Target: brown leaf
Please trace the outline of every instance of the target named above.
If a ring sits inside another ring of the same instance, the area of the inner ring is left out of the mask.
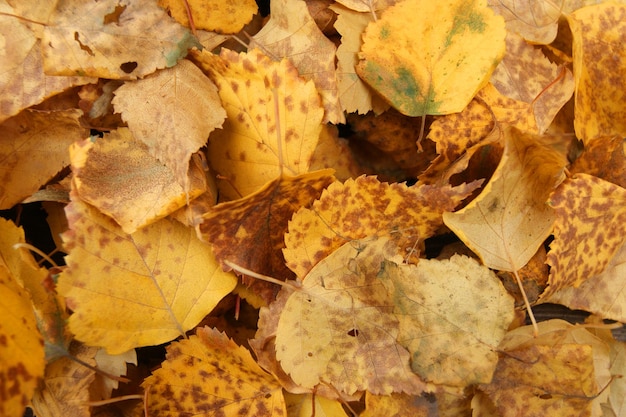
[[[285,246],[284,237],[289,220],[299,207],[308,207],[334,179],[331,169],[309,173],[296,177],[284,176],[269,183],[259,191],[242,199],[217,205],[204,215],[204,220],[198,227],[200,236],[211,244],[218,260],[222,262],[226,260],[256,272],[283,280],[292,277],[293,273],[286,267],[282,251]],[[254,292],[258,294],[268,303],[274,299],[277,289],[275,285],[253,279],[249,284]],[[231,243],[237,241],[236,246]]]

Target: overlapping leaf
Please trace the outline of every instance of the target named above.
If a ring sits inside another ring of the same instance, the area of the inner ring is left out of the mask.
[[[276,356],[283,368],[296,383],[306,388],[312,388],[319,384],[330,384],[340,392],[350,394],[365,390],[378,394],[388,394],[395,392],[420,393],[426,387],[410,369],[408,352],[395,341],[398,334],[398,321],[393,313],[393,306],[382,283],[376,277],[384,258],[395,258],[395,246],[387,239],[380,239],[348,242],[313,268],[304,280],[301,290],[293,292],[287,301],[281,313],[276,334]]]
[[[395,235],[400,237],[398,245],[407,256],[415,256],[419,252],[420,242],[431,236],[443,224],[442,216],[443,210],[451,210],[479,186],[479,182],[453,187],[448,186],[440,187],[426,185],[409,187],[404,184],[392,184],[382,183],[372,176],[361,176],[355,180],[351,179],[344,183],[336,182],[330,185],[310,208],[302,208],[293,217],[289,224],[289,230],[285,237],[285,245],[284,254],[287,265],[301,279],[321,260],[348,241],[375,235]]]
[[[0,209],[6,209],[10,208],[35,192],[69,163],[67,148],[75,141],[83,139],[88,133],[87,129],[81,127],[78,119],[81,115],[79,110],[69,110],[48,113],[28,111],[22,113],[4,122],[0,131],[0,159],[3,163],[0,169]],[[46,142],[46,147],[41,146],[42,141]]]
[[[527,41],[538,44],[550,44],[557,37],[558,23],[562,11],[563,3],[550,0],[488,0],[489,6],[497,13],[505,18],[507,30],[520,35]]]
[[[578,137],[586,143],[599,136],[626,135],[626,96],[619,86],[626,81],[626,54],[621,47],[626,41],[626,5],[604,3],[579,9],[567,17],[573,36],[573,52],[575,81],[576,85],[574,126]],[[607,54],[609,50],[614,53]]]
[[[284,237],[289,220],[297,208],[309,206],[334,179],[331,170],[324,170],[293,177],[283,176],[269,183],[259,191],[244,198],[218,205],[203,215],[204,220],[198,228],[201,237],[212,245],[216,258],[222,262],[226,260],[258,273],[282,279],[291,278],[292,272],[286,268],[282,250],[285,246]],[[252,290],[268,303],[274,299],[277,290],[275,286],[266,282],[253,280],[250,284]],[[231,244],[236,240],[238,245]]]
[[[192,16],[194,24],[197,29],[203,29],[209,31],[217,31],[221,33],[232,34],[239,32],[252,18],[257,11],[257,3],[253,0],[240,0],[236,2],[219,0],[188,0],[186,8],[185,2],[181,0],[159,0],[158,4],[162,7],[166,8],[171,16],[179,22],[189,27],[189,22],[188,7],[192,12]]]
[[[187,189],[179,183],[173,172],[150,154],[146,145],[135,138],[127,128],[121,128],[94,141],[87,139],[75,143],[70,149],[76,190],[81,199],[91,204],[117,221],[126,233],[131,233],[164,217],[183,206],[190,200],[205,192],[207,188],[205,173],[200,166],[190,164],[190,183]]]
[[[138,81],[126,83],[116,90],[113,102],[116,110],[128,124],[133,136],[147,145],[149,152],[172,171],[178,183],[184,186],[188,185],[188,172],[191,155],[204,146],[210,133],[215,129],[221,127],[226,115],[222,107],[215,85],[191,61],[183,60],[173,68],[163,70],[154,75]]]
[[[260,368],[246,349],[237,345],[224,334],[216,330],[206,327],[197,329],[196,335],[169,345],[166,362],[142,383],[147,392],[146,408],[149,414],[178,416],[197,415],[243,415],[253,417],[280,417],[287,416],[283,394],[280,386],[275,379]]]
[[[289,58],[290,62],[296,67],[300,75],[307,80],[312,80],[321,96],[325,112],[324,117],[324,122],[343,123],[345,119],[339,100],[335,70],[335,56],[336,48],[335,44],[323,35],[309,11],[306,3],[299,0],[275,0],[270,3],[271,11],[270,20],[252,39],[250,48],[259,48],[275,59]]]
[[[113,220],[98,212],[95,208],[77,200],[74,194],[74,201],[66,207],[70,230],[63,236],[69,255],[65,258],[68,266],[59,279],[58,290],[67,300],[74,312],[70,318],[69,325],[76,338],[88,344],[105,347],[109,353],[120,353],[134,347],[159,344],[173,339],[197,325],[237,283],[233,275],[222,272],[209,247],[198,240],[193,230],[169,219],[163,219],[130,235],[125,233]]]
[[[566,161],[564,156],[543,145],[534,137],[509,128],[504,130],[504,153],[499,165],[489,182],[478,197],[460,211],[443,214],[443,220],[481,259],[485,265],[498,270],[515,271],[524,266],[551,232],[555,217],[551,208],[546,204],[550,191],[561,181]]]
[[[388,261],[383,264],[379,277],[392,297],[395,315],[399,318],[398,341],[410,351],[412,369],[424,380],[440,385],[461,386],[489,382],[495,369],[497,360],[496,348],[504,336],[514,317],[514,305],[512,297],[508,294],[495,274],[486,267],[465,256],[455,255],[448,260],[422,260],[416,265],[398,265]]]
[[[579,286],[588,279],[602,273],[623,244],[626,238],[623,229],[626,222],[626,190],[616,185],[586,174],[576,174],[575,176],[564,181],[550,197],[550,205],[554,208],[556,215],[554,234],[555,239],[548,254],[548,263],[551,268],[548,291],[551,292],[567,286]]]
[[[223,49],[219,57],[204,51],[192,54],[216,84],[227,115],[223,130],[214,132],[210,137],[208,158],[213,168],[226,180],[219,183],[221,195],[231,200],[248,195],[258,190],[268,182],[274,180],[282,173],[293,176],[308,172],[310,160],[319,138],[323,113],[319,97],[313,82],[307,82],[300,78],[296,69],[287,59],[275,63],[257,49],[241,54]]]
[[[364,34],[364,41],[360,54],[361,62],[356,66],[359,75],[401,113],[411,116],[423,116],[429,114],[446,114],[461,111],[486,82],[504,53],[504,40],[505,36],[504,21],[486,6],[486,0],[461,0],[442,3],[425,0],[405,0],[387,9],[377,21],[369,24]],[[426,39],[426,42],[415,42],[416,38]]]
[[[42,47],[45,74],[54,75],[78,75],[117,79],[136,79],[152,73],[157,69],[174,66],[178,60],[186,55],[189,48],[198,44],[189,31],[177,24],[161,9],[154,3],[131,2],[122,5],[116,0],[95,1],[67,0],[59,3],[43,32]]]

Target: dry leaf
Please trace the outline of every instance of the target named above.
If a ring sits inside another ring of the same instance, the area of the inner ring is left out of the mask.
[[[192,46],[197,46],[197,42],[188,30],[178,24],[153,2],[130,2],[121,5],[117,0],[90,1],[76,0],[59,0],[55,12],[50,18],[43,32],[42,47],[45,73],[51,75],[77,75],[116,79],[136,79],[152,73],[157,69],[174,66],[180,58],[184,57]]]
[[[210,31],[217,31],[223,34],[234,34],[240,31],[245,25],[251,21],[253,16],[257,11],[257,3],[253,0],[182,0],[158,0],[159,6],[165,8],[172,17],[185,26],[189,26],[189,21],[187,8],[188,6],[191,11],[195,28]]]
[[[318,395],[313,396],[312,394],[291,394],[286,391],[285,398],[289,417],[308,417],[312,416],[321,417],[348,417],[348,416],[342,407],[342,403],[336,400],[331,400]]]
[[[115,91],[114,105],[117,112],[122,114],[124,120],[128,125],[133,136],[146,144],[151,154],[172,171],[180,185],[187,186],[189,181],[187,177],[191,155],[206,145],[208,136],[213,130],[222,126],[226,113],[221,105],[216,86],[190,61],[182,60],[175,67],[163,70],[144,79],[124,84]]]
[[[323,122],[344,123],[345,119],[339,100],[337,82],[335,71],[335,57],[336,47],[334,43],[324,36],[309,13],[306,2],[299,0],[273,0],[270,4],[271,10],[270,19],[264,27],[252,38],[249,48],[259,48],[276,61],[287,57],[304,79],[313,81],[321,97],[325,113]]]
[[[248,269],[283,280],[292,277],[292,272],[286,267],[282,251],[285,245],[284,238],[289,220],[297,207],[309,206],[320,194],[324,188],[333,182],[332,170],[324,170],[293,177],[284,176],[267,184],[264,188],[242,199],[220,204],[203,215],[203,222],[197,227],[201,238],[210,243],[219,262],[229,261]],[[277,291],[276,286],[262,281],[253,280],[249,283],[253,292],[257,294],[267,303],[273,300]],[[232,245],[233,240],[238,240],[238,245]]]
[[[489,6],[498,14],[502,16],[506,22],[506,27],[508,31],[518,34],[528,41],[537,44],[550,44],[557,37],[558,22],[562,12],[563,3],[569,3],[550,0],[488,0]]]
[[[625,241],[623,228],[626,223],[626,190],[616,185],[586,174],[578,174],[563,182],[550,197],[549,203],[554,209],[556,216],[554,234],[555,240],[551,243],[547,261],[551,268],[549,280],[548,294],[556,290],[569,286],[577,287],[590,278],[602,273]]]
[[[155,345],[172,340],[198,324],[237,283],[233,275],[222,272],[209,247],[198,240],[193,230],[168,219],[163,219],[130,235],[124,233],[116,223],[73,195],[73,202],[66,207],[70,230],[63,235],[69,255],[65,258],[68,266],[59,279],[58,290],[67,300],[74,313],[70,316],[69,325],[76,338],[92,345],[105,347],[108,353],[117,354],[139,346]]]
[[[172,344],[168,348],[167,358],[159,369],[143,382],[143,386],[146,390],[146,410],[151,415],[196,416],[238,415],[253,417],[286,417],[287,413],[281,388],[275,379],[260,368],[246,349],[237,345],[224,334],[207,327],[197,329],[196,335]]]
[[[478,90],[485,85],[495,67],[504,54],[504,43],[505,33],[503,20],[487,7],[486,0],[459,0],[442,3],[428,0],[405,0],[385,10],[380,19],[369,24],[364,34],[364,41],[360,55],[361,61],[357,66],[357,73],[396,109],[405,115],[416,116],[447,114],[461,111],[471,100]],[[427,42],[415,42],[419,38],[427,39]]]
[[[0,159],[3,163],[0,169],[0,209],[8,209],[34,193],[69,163],[67,148],[75,141],[81,140],[88,135],[88,130],[80,126],[78,119],[82,113],[77,110],[50,112],[26,111],[4,122],[0,127]],[[43,142],[47,143],[45,147],[41,147]]]
[[[93,141],[89,139],[73,144],[70,148],[70,155],[76,190],[81,199],[96,207],[102,212],[115,219],[126,233],[133,233],[139,229],[155,222],[182,207],[190,200],[202,194],[207,188],[205,172],[195,164],[190,165],[190,185],[188,191],[178,182],[173,172],[150,154],[146,145],[135,138],[127,128],[121,128]]]
[[[399,236],[398,246],[405,255],[415,257],[419,251],[421,242],[434,234],[443,223],[442,214],[444,210],[451,210],[479,186],[478,182],[457,187],[437,187],[428,185],[409,187],[404,184],[392,184],[382,183],[372,176],[362,176],[354,180],[350,179],[344,183],[336,182],[330,185],[310,208],[300,208],[289,223],[288,233],[284,236],[286,247],[283,251],[287,265],[301,279],[321,260],[348,241],[369,236]]]
[[[443,213],[444,223],[479,256],[485,265],[494,269],[509,271],[516,271],[525,265],[552,231],[555,216],[552,209],[546,204],[550,191],[561,181],[566,162],[565,157],[540,143],[537,137],[509,128],[504,130],[504,153],[498,167],[480,195],[464,208],[454,213]]]
[[[376,277],[385,257],[395,257],[395,245],[386,238],[374,240],[348,242],[314,267],[304,279],[301,289],[292,293],[281,312],[276,334],[276,356],[283,368],[296,383],[306,388],[312,388],[319,384],[329,384],[348,395],[365,390],[375,394],[389,394],[393,392],[405,392],[415,394],[422,392],[426,386],[409,368],[409,353],[395,341],[398,334],[398,319],[394,316],[392,300],[388,299],[384,286]]]
[[[195,58],[216,84],[227,116],[223,129],[212,134],[209,143],[208,159],[212,167],[226,180],[219,183],[221,195],[228,199],[236,199],[251,194],[283,173],[287,175],[294,176],[307,172],[320,134],[323,112],[318,95],[312,82],[306,82],[299,77],[295,68],[288,60],[273,62],[258,50],[240,54],[224,49],[218,57],[205,51],[192,53]]]
[[[626,135],[626,97],[620,87],[626,78],[626,54],[621,46],[626,42],[626,5],[605,3],[582,8],[567,16],[573,39],[573,47],[574,71],[576,87],[574,124],[577,137],[587,143],[599,136]]]
[[[398,317],[400,325],[397,340],[411,352],[411,367],[423,380],[440,385],[465,387],[472,384],[489,382],[496,367],[497,357],[496,349],[514,318],[514,301],[504,288],[495,274],[486,267],[465,256],[455,255],[448,260],[420,260],[417,265],[398,265],[392,262],[383,263],[379,277],[391,295],[394,307],[394,314]]]

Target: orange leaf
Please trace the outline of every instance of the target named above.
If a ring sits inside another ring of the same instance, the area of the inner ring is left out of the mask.
[[[274,378],[259,367],[246,349],[237,345],[224,334],[206,327],[196,329],[196,335],[172,344],[167,348],[167,359],[162,363],[162,367],[145,380],[142,384],[146,391],[146,410],[149,415],[196,416],[238,415],[252,417],[286,417],[287,413],[281,387]]]
[[[224,34],[234,34],[242,30],[245,24],[249,23],[253,16],[257,11],[257,3],[253,0],[239,0],[235,1],[213,0],[159,0],[158,5],[167,9],[169,14],[180,23],[189,26],[188,13],[185,4],[186,1],[191,12],[196,29],[203,29],[209,31],[215,31]]]

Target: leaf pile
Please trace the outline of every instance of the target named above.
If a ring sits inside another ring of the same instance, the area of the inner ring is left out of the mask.
[[[315,416],[518,416],[626,416],[626,345],[610,332],[626,321],[626,99],[621,87],[626,83],[626,5],[613,2],[474,0],[273,0],[265,17],[253,1],[181,0],[57,0],[48,2],[0,0],[0,210],[0,416],[20,417],[29,406],[36,416]],[[590,313],[582,326],[555,319],[525,326],[526,308],[550,302]],[[50,257],[36,248],[53,245]],[[37,233],[36,220],[51,234]]]

